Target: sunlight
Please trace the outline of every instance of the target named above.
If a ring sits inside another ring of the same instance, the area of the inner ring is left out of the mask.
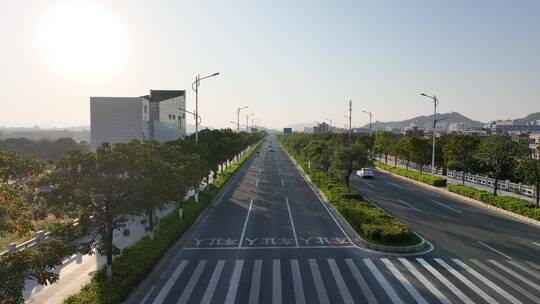
[[[124,26],[116,16],[106,9],[96,4],[85,2],[69,2],[52,8],[39,19],[37,25],[39,49],[43,58],[56,72],[69,79],[79,81],[102,81],[110,79],[125,66],[130,56],[130,44],[127,31]]]

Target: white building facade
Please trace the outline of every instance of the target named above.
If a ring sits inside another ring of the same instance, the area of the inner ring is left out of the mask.
[[[132,140],[156,140],[162,142],[185,138],[186,128],[185,113],[186,101],[185,90],[151,90],[149,95],[138,97],[90,97],[91,129],[91,147],[94,152],[103,142],[113,143],[126,143]]]

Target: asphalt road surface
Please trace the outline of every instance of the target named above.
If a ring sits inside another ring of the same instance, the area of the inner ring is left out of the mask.
[[[355,245],[333,215],[321,201],[273,137],[268,137],[260,149],[260,156],[252,156],[237,173],[223,191],[217,204],[195,228],[185,245],[170,262],[167,268],[141,301],[145,303],[371,303],[540,303],[540,250],[539,229],[498,216],[430,193],[401,181],[379,174],[367,184],[355,179],[355,185],[384,208],[403,219],[435,246],[432,251],[416,255],[391,255],[377,253]],[[435,196],[440,202],[462,212],[454,214],[440,211],[440,204],[428,210],[426,201],[412,198]],[[500,250],[504,255],[485,247],[476,241]],[[407,204],[395,201],[395,197],[401,197]],[[511,245],[498,247],[506,241]],[[497,221],[490,226],[491,217]]]

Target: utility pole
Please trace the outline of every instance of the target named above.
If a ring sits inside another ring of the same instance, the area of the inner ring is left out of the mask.
[[[437,107],[439,103],[439,101],[436,96],[436,95],[431,96],[423,93],[421,93],[421,95],[429,98],[432,99],[434,106],[434,110],[433,129],[433,133],[432,154],[431,176],[433,177],[435,173],[435,155],[436,135],[436,130],[437,116],[436,118],[437,112]]]
[[[372,112],[366,111],[361,111],[364,113],[369,114],[369,134],[371,138],[372,135]]]
[[[251,114],[247,114],[246,117],[246,132],[250,133],[249,132],[249,117],[254,115],[252,112]]]
[[[352,108],[352,100],[350,100],[349,103],[349,140],[349,145],[351,144],[352,140]]]

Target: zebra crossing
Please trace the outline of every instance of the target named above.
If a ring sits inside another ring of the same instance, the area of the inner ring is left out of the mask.
[[[426,303],[540,303],[540,267],[537,263],[529,261],[519,262],[512,260],[486,260],[488,261],[432,258],[313,258],[274,259],[236,259],[181,260],[177,263],[165,283],[149,293],[143,302],[156,304],[165,303],[300,303],[391,303],[395,304],[410,303],[428,304]]]

